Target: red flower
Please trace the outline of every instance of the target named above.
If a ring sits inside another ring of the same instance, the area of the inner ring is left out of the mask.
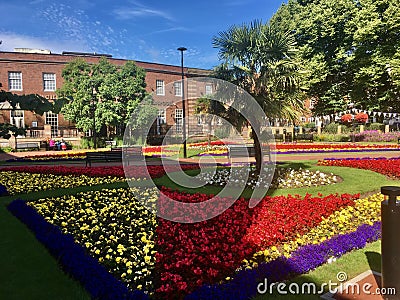
[[[368,119],[368,115],[366,113],[362,112],[358,113],[355,117],[355,120],[358,122],[362,123],[366,123]]]
[[[344,123],[350,123],[353,117],[351,114],[346,114],[341,116],[341,121]]]

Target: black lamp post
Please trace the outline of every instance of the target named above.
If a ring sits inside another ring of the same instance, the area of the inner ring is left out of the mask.
[[[97,149],[96,132],[95,112],[96,110],[96,92],[94,86],[92,89],[92,105],[93,121],[93,135],[94,149]]]
[[[182,110],[183,114],[182,115],[182,123],[183,143],[183,150],[184,158],[187,158],[187,152],[186,133],[186,125],[185,118],[186,114],[185,112],[186,108],[185,107],[184,88],[184,75],[183,52],[187,50],[187,48],[183,47],[179,47],[177,50],[181,52],[181,73],[182,77],[181,81],[182,101]]]

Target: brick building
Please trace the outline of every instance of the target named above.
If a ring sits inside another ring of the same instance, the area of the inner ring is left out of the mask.
[[[0,77],[1,89],[17,94],[37,94],[51,100],[56,99],[56,90],[63,85],[62,70],[66,64],[77,58],[81,58],[90,63],[97,63],[101,57],[106,57],[113,65],[124,65],[128,60],[114,58],[110,55],[91,53],[64,52],[60,54],[55,54],[47,50],[18,48],[11,52],[0,51]],[[163,123],[169,126],[176,124],[176,128],[179,133],[182,116],[182,87],[180,82],[182,74],[181,66],[176,66],[139,61],[135,61],[136,65],[146,70],[146,88],[149,93],[153,93],[153,98],[159,109],[159,117],[157,122],[160,127]],[[40,141],[50,137],[61,137],[70,141],[75,144],[79,144],[79,139],[84,133],[79,132],[72,123],[67,120],[60,114],[46,113],[41,116],[28,111],[10,110],[10,106],[6,103],[0,103],[0,123],[11,123],[17,126],[28,128],[27,135],[20,139],[35,141]],[[186,116],[190,116],[189,121],[189,134],[203,131],[201,126],[197,123],[197,118],[193,115],[195,102],[189,95],[195,93],[196,97],[212,92],[212,86],[205,83],[199,90],[199,86],[191,87],[189,80],[184,87],[185,98],[187,102],[186,109]],[[184,67],[184,78],[204,77],[210,74],[209,70]],[[3,140],[0,145],[4,146],[13,139]]]

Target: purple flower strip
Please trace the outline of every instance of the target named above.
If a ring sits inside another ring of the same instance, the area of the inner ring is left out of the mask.
[[[329,257],[333,256],[338,257],[354,249],[360,249],[365,247],[367,243],[378,240],[381,236],[381,222],[376,222],[372,225],[362,224],[356,231],[346,234],[337,235],[328,240],[316,245],[312,244],[301,247],[292,253],[290,259],[282,256],[275,260],[267,263],[262,263],[256,268],[248,270],[243,270],[237,273],[235,277],[230,281],[224,284],[204,285],[192,293],[186,296],[185,300],[210,299],[250,299],[257,295],[257,288],[258,284],[264,282],[267,278],[269,283],[283,281],[305,273],[325,263]]]

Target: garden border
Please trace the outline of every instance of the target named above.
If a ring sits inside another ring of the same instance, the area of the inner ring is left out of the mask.
[[[18,199],[11,202],[6,208],[32,231],[33,231],[38,241],[42,243],[47,248],[51,255],[57,259],[66,273],[68,273],[81,283],[89,293],[93,299],[97,299],[112,300],[116,299],[137,300],[149,300],[148,295],[138,290],[132,291],[120,281],[113,276],[101,265],[94,258],[87,254],[84,248],[75,242],[72,235],[65,234],[56,226],[47,222],[35,209],[27,205],[25,200]]]

